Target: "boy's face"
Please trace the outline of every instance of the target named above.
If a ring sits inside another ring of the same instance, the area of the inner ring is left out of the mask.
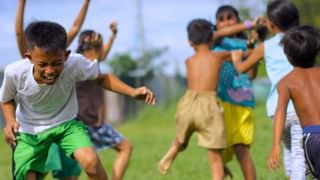
[[[40,84],[44,84],[51,85],[55,83],[60,75],[64,68],[64,63],[69,55],[70,51],[66,51],[60,50],[56,52],[47,52],[40,48],[36,47],[34,47],[31,51],[26,53],[25,56],[30,59],[31,63],[34,65],[33,74],[34,77],[36,81]]]
[[[238,20],[234,13],[230,11],[226,11],[224,12],[223,12],[219,14],[217,19],[216,22],[217,29],[222,29],[222,28],[230,26],[238,23]]]

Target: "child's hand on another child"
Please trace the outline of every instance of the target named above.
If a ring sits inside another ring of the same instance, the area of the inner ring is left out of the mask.
[[[144,87],[140,87],[135,89],[133,94],[133,98],[140,100],[144,100],[147,104],[154,105],[156,101],[155,95],[154,94],[151,90],[146,87],[142,86]]]
[[[241,50],[233,50],[232,52],[231,50],[231,55],[233,63],[237,63],[241,62],[241,60],[243,56],[243,51]]]

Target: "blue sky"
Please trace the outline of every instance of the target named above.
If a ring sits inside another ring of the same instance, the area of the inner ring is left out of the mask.
[[[142,10],[146,44],[147,47],[168,47],[169,50],[162,59],[167,65],[165,71],[168,74],[173,74],[177,68],[181,74],[185,74],[184,65],[184,60],[194,52],[188,45],[187,41],[186,26],[191,19],[198,18],[204,18],[213,21],[215,12],[218,6],[222,4],[228,4],[235,1],[227,0],[141,0],[142,4]],[[93,29],[101,33],[106,40],[110,34],[109,27],[109,23],[113,20],[117,21],[119,30],[117,38],[111,51],[108,57],[112,57],[115,53],[128,52],[134,52],[139,42],[137,35],[136,20],[137,12],[135,4],[135,0],[92,0],[84,23],[82,29]],[[82,0],[27,0],[25,12],[25,26],[30,22],[37,20],[49,20],[57,22],[61,24],[68,30],[71,26],[80,9],[83,2]],[[0,33],[0,52],[2,56],[0,63],[0,69],[4,68],[6,64],[16,61],[20,59],[16,43],[14,28],[15,19],[18,0],[1,0],[0,7],[0,20],[1,24]],[[77,38],[72,44],[70,48],[73,52],[77,44]],[[258,13],[264,11],[263,6],[255,9]]]

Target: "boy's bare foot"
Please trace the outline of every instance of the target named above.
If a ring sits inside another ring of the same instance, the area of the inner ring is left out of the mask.
[[[224,166],[224,177],[227,178],[228,176],[232,179],[233,179],[233,175],[230,170],[227,166]]]
[[[164,175],[167,174],[169,169],[171,165],[171,160],[170,160],[165,157],[163,157],[158,164],[158,169],[160,173],[160,174]]]

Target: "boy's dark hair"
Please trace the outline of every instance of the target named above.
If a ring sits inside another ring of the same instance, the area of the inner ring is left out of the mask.
[[[99,47],[98,48],[102,46],[102,43],[98,45],[97,44],[92,44],[90,41],[93,36],[97,34],[96,33],[95,31],[90,29],[91,30],[85,30],[80,33],[78,44],[79,42],[79,44],[76,50],[77,53],[83,53],[85,51],[91,50],[97,48],[97,46]],[[99,35],[101,36],[100,33]]]
[[[237,22],[240,23],[241,21],[238,10],[232,6],[230,5],[224,5],[220,6],[216,12],[216,19],[217,21],[221,13],[228,12],[232,12],[230,13],[234,14],[237,19]],[[244,32],[240,32],[237,34],[236,35],[238,38],[247,39],[247,37]],[[217,30],[216,26],[215,29],[216,30]]]
[[[214,28],[212,23],[204,19],[194,19],[188,24],[187,29],[188,35],[188,39],[194,44],[192,45],[206,44],[211,42],[212,41],[213,33]]]
[[[36,46],[46,51],[47,52],[55,52],[58,50],[66,50],[67,46],[67,34],[64,28],[59,24],[54,22],[44,21],[35,21],[37,22],[33,22],[28,25],[25,31],[26,37],[27,49],[30,51]]]
[[[265,41],[265,40],[267,37],[269,32],[267,26],[261,22],[263,20],[259,19],[258,18],[256,25],[255,30],[258,35],[258,39],[261,41]]]
[[[298,27],[288,31],[282,40],[281,43],[284,47],[284,51],[287,56],[290,63],[294,66],[305,68],[313,67],[315,63],[316,57],[320,49],[320,31],[317,29],[311,26],[306,25],[304,26]]]
[[[277,0],[270,2],[267,6],[267,16],[270,21],[282,31],[286,31],[294,27],[300,26],[299,25],[299,13],[296,7],[293,3],[288,0]]]

